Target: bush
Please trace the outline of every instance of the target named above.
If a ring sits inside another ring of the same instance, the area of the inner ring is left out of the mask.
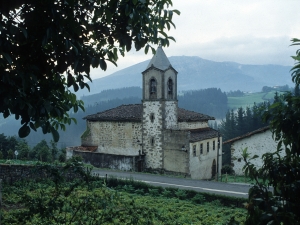
[[[226,173],[230,175],[233,175],[235,172],[232,167],[233,166],[228,165],[224,165],[221,170],[222,175],[223,174],[227,174]]]
[[[200,204],[204,203],[206,199],[205,198],[202,194],[198,193],[190,200],[195,203]]]

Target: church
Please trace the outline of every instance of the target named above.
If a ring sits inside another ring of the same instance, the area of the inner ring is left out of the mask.
[[[177,72],[170,63],[161,46],[159,46],[155,54],[146,68],[142,73],[143,78],[142,91],[142,104],[122,105],[118,107],[84,117],[86,121],[87,126],[86,130],[81,137],[81,146],[67,148],[67,159],[75,155],[80,155],[86,163],[90,163],[96,167],[116,169],[131,171],[142,171],[169,174],[174,174],[187,176],[196,179],[212,179],[221,168],[222,162],[221,150],[222,143],[222,139],[219,132],[209,127],[208,121],[216,119],[210,116],[180,108],[178,108],[177,91]]]

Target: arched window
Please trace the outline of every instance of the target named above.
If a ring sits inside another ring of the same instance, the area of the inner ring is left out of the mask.
[[[170,77],[167,83],[168,96],[169,95],[173,95],[173,82],[171,78]]]
[[[150,81],[149,85],[150,95],[151,98],[156,98],[157,88],[157,83],[155,79],[153,77]]]

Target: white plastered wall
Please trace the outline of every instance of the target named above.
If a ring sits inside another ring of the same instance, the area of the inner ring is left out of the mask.
[[[215,163],[219,162],[219,172],[220,174],[222,163],[222,145],[220,145],[220,149],[218,151],[218,137],[214,137],[216,138],[207,139],[202,141],[190,143],[190,170],[191,178],[194,179],[211,179],[212,177],[212,168],[213,162],[215,159]],[[202,143],[203,145],[203,152],[201,155],[200,151],[200,147]],[[209,142],[209,152],[207,152],[207,142]],[[193,147],[196,146],[196,154],[194,154]],[[215,141],[215,149],[213,149],[213,141]],[[219,159],[217,159],[217,156],[219,152]],[[222,142],[220,138],[221,144]]]
[[[262,165],[262,155],[268,152],[275,152],[277,148],[277,143],[273,140],[271,131],[267,129],[267,131],[259,133],[253,135],[236,141],[232,143],[231,147],[232,161],[233,168],[236,174],[239,175],[244,175],[244,173],[242,169],[245,164],[245,163],[242,156],[243,149],[247,148],[248,153],[250,153],[250,157],[253,157],[254,155],[258,155],[259,157],[251,161],[256,167],[261,167]]]
[[[207,121],[203,121],[201,122],[195,121],[197,122],[178,122],[178,128],[183,130],[190,129],[196,129],[205,128],[209,127],[209,126]]]

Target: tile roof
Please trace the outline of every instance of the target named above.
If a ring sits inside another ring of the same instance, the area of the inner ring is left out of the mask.
[[[226,144],[237,141],[238,140],[248,137],[249,137],[255,134],[265,132],[265,131],[270,129],[269,126],[268,126],[261,128],[251,132],[245,134],[232,139],[228,140],[222,143],[225,144]]]
[[[209,127],[205,128],[198,129],[192,130],[190,130],[190,142],[194,142],[201,141],[207,139],[218,137],[219,133],[218,131],[213,129]]]
[[[207,115],[192,111],[186,110],[187,109],[178,108],[178,121],[182,122],[184,121],[188,122],[193,121],[200,121],[215,120],[215,118]]]
[[[89,115],[83,118],[84,119],[91,121],[120,121],[137,122],[141,122],[142,120],[142,116],[143,108],[142,104],[132,104],[128,105],[122,105],[115,108],[111,109],[95,114]],[[192,111],[187,110],[180,108],[178,108],[178,122],[183,122],[201,121],[214,120],[215,118],[210,116]]]
[[[82,119],[86,119],[90,121],[124,121],[137,122],[141,122],[142,118],[142,104],[131,104],[129,105],[122,105],[115,108],[100,112],[96,114],[88,115]]]
[[[98,146],[74,146],[72,147],[68,147],[68,149],[73,150],[80,151],[91,152],[95,152],[98,148]]]

